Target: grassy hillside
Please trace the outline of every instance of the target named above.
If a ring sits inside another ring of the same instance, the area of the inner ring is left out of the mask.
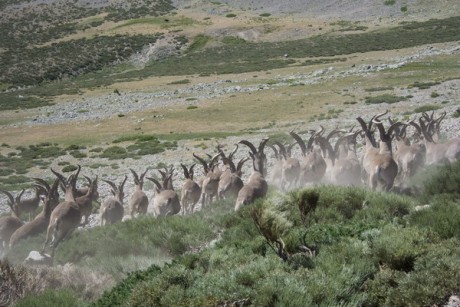
[[[113,66],[112,63],[122,62],[149,44],[154,44],[157,39],[163,37],[162,32],[148,35],[106,35],[59,42],[49,45],[18,49],[10,48],[0,54],[0,65],[2,72],[0,83],[14,88],[26,85],[40,85],[18,91],[1,93],[0,110],[36,107],[48,104],[53,97],[60,95],[81,93],[83,89],[110,85],[116,82],[123,82],[142,79],[153,76],[229,74],[263,71],[290,66],[299,66],[323,63],[322,58],[347,55],[359,52],[364,52],[399,49],[433,43],[456,41],[460,39],[457,29],[460,25],[460,17],[452,17],[447,19],[422,22],[412,22],[388,29],[357,34],[333,33],[295,41],[254,43],[243,40],[223,40],[224,46],[209,48],[197,48],[197,42],[204,36],[198,36],[191,44],[189,50],[180,56],[175,56],[152,62],[142,69],[136,69],[132,66]],[[184,36],[175,35],[177,49],[189,42]],[[57,83],[50,81],[66,79]]]
[[[399,1],[381,1],[380,5],[398,11],[398,19],[362,21],[338,19],[317,19],[299,14],[286,16],[239,1],[176,1],[180,10],[169,0],[103,1],[37,1],[5,0],[0,5],[0,189],[15,191],[32,186],[32,177],[45,178],[51,166],[71,173],[81,163],[87,175],[107,179],[118,176],[131,167],[152,169],[192,160],[191,152],[208,153],[218,145],[234,146],[235,136],[254,138],[262,134],[273,140],[286,140],[289,130],[306,132],[319,126],[348,128],[356,124],[357,113],[369,119],[371,113],[388,109],[392,118],[405,121],[432,110],[449,109],[444,122],[452,123],[460,114],[458,107],[460,16],[418,19],[409,16],[410,11],[423,10],[423,1],[408,5]],[[372,192],[365,188],[315,186],[284,194],[270,186],[269,196],[235,213],[233,200],[221,201],[192,215],[163,218],[141,217],[113,225],[76,231],[57,248],[54,268],[24,267],[20,264],[31,250],[41,250],[45,234],[25,240],[9,251],[5,260],[0,261],[0,307],[15,302],[15,306],[317,306],[419,306],[444,304],[450,296],[460,294],[460,163],[440,168],[430,168],[412,182],[422,193],[414,197]],[[77,115],[94,113],[99,116],[89,119]],[[457,133],[450,125],[449,136]],[[315,0],[318,9],[325,2]]]

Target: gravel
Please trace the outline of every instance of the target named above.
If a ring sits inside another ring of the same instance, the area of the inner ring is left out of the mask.
[[[218,81],[187,86],[177,90],[144,92],[136,91],[121,92],[121,96],[114,93],[107,95],[68,101],[55,105],[40,108],[38,116],[16,124],[11,126],[34,126],[58,124],[62,122],[99,120],[133,112],[161,106],[188,105],[195,103],[179,97],[190,96],[196,97],[198,101],[226,95],[230,93],[264,91],[279,87],[285,87],[294,84],[312,84],[329,81],[354,75],[365,76],[378,71],[395,69],[422,58],[442,54],[460,54],[460,45],[452,44],[442,49],[427,46],[406,57],[396,57],[382,64],[374,65],[364,63],[347,69],[339,69],[333,66],[309,73],[301,73],[293,75],[273,77],[276,82],[268,84],[259,84],[247,86],[247,80],[242,79]],[[103,178],[116,181],[129,172],[129,167],[139,172],[145,170],[145,166],[155,166],[161,163],[177,165],[181,162],[187,164],[191,163],[192,151],[204,157],[206,152],[194,147],[189,141],[179,141],[178,150],[165,152],[151,156],[145,156],[139,160],[129,158],[121,161],[108,162],[104,159],[90,158],[76,159],[69,155],[56,158],[51,166],[60,170],[59,162],[66,161],[72,164],[91,165],[97,163],[102,163],[108,165],[95,168],[84,168],[84,174],[90,176],[98,175]],[[405,107],[409,106],[415,108],[427,101],[438,102],[438,106],[443,107],[438,112],[445,111],[450,115],[460,107],[460,79],[443,82],[438,85],[433,86],[430,91],[421,91],[416,88],[410,89],[403,88],[394,90],[396,96],[411,96],[410,100],[393,104],[391,108]],[[347,107],[340,115],[340,127],[350,127],[356,125],[356,114],[366,118],[378,112],[386,111],[388,104],[376,104],[363,107]],[[447,116],[442,125],[444,134],[449,138],[458,136],[460,129],[460,120],[451,116]],[[308,128],[316,128],[321,124],[329,131],[337,126],[337,119],[318,121],[308,125]],[[230,151],[235,143],[239,141],[241,137],[230,137],[224,140],[219,140],[220,144],[227,146],[223,151]],[[42,169],[36,168],[26,175],[51,178],[52,174],[47,170],[45,176]],[[6,204],[6,197],[0,194],[0,213],[9,210]],[[108,186],[102,182],[99,189],[102,199],[109,194]],[[247,149],[243,145],[236,155],[236,159],[240,159],[247,154]],[[180,172],[175,178],[175,187],[181,187],[183,177]],[[248,140],[258,143],[261,135],[251,135]],[[129,193],[133,188],[133,184],[128,180],[125,190]],[[146,190],[150,200],[153,196],[148,182]],[[250,163],[246,163],[245,168],[245,173],[250,174]],[[435,98],[429,97],[434,90],[441,96]],[[119,169],[112,169],[111,163],[119,164]],[[93,217],[90,224],[95,225],[98,221]],[[350,91],[363,90],[358,88],[349,88]],[[268,130],[260,132],[268,134],[274,131]],[[218,142],[214,141],[210,146],[216,146]],[[447,104],[441,104],[442,101],[451,101]],[[29,190],[24,196],[28,198]]]

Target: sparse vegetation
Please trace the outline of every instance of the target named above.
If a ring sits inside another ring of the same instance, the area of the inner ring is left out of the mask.
[[[183,79],[179,80],[168,83],[170,85],[185,84],[189,84],[191,81],[188,79]]]
[[[386,103],[390,104],[398,102],[407,100],[409,98],[407,97],[401,96],[397,96],[390,94],[382,94],[384,95],[380,95],[372,97],[365,97],[365,103],[368,104],[373,104]]]
[[[436,110],[440,108],[438,105],[427,104],[420,107],[415,108],[413,112],[416,113],[420,113],[432,111]]]

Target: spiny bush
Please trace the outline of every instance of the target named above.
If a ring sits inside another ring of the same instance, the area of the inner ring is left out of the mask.
[[[441,166],[429,167],[425,170],[417,175],[417,178],[413,181],[416,183],[421,181],[422,189],[423,189],[422,200],[429,201],[433,197],[441,194],[445,194],[457,199],[460,198],[460,189],[458,188],[460,185],[460,161],[457,162]]]
[[[412,260],[412,270],[408,272],[394,269],[386,265],[382,265],[375,275],[364,283],[363,288],[367,295],[364,306],[375,306],[432,305],[444,305],[446,296],[448,297],[454,293],[458,293],[460,286],[459,280],[460,264],[458,260],[460,257],[460,242],[456,239],[452,239],[431,244],[427,244],[427,240],[420,239],[426,244],[424,249],[416,258]],[[418,250],[421,250],[413,240],[410,245]]]
[[[449,197],[441,196],[433,199],[429,208],[415,212],[411,215],[409,221],[412,225],[430,229],[430,230],[436,232],[442,239],[449,239],[454,237],[460,240],[460,201],[452,201]]]

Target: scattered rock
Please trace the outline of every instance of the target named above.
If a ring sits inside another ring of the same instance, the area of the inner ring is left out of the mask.
[[[31,251],[27,257],[24,261],[24,264],[31,265],[39,265],[52,266],[53,264],[53,260],[51,256],[47,254],[43,254],[37,251]]]

